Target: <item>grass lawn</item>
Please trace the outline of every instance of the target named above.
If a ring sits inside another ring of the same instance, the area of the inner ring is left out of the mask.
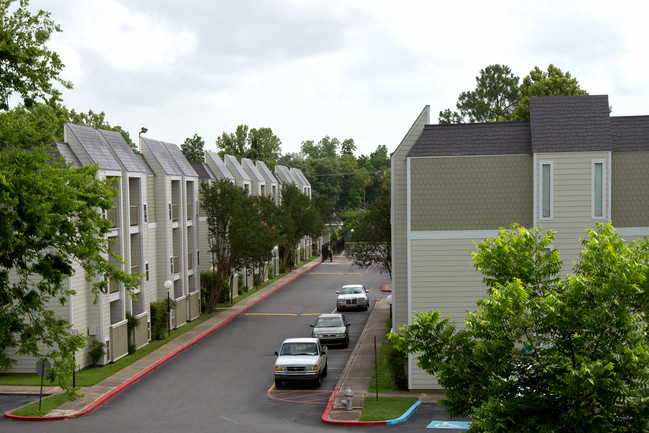
[[[389,420],[398,418],[404,414],[414,403],[418,401],[418,397],[379,397],[378,402],[375,396],[366,396],[364,402],[364,408],[359,420],[364,421]]]
[[[218,313],[210,314],[203,314],[193,321],[187,323],[178,329],[172,330],[170,336],[164,340],[152,340],[145,346],[139,349],[133,354],[128,355],[115,362],[98,367],[88,367],[76,373],[76,388],[93,386],[136,361],[209,319]],[[67,401],[65,394],[57,394],[42,399],[40,412],[38,409],[39,401],[10,412],[16,415],[27,416],[43,416]],[[0,376],[0,385],[29,386],[40,386],[41,377],[34,373],[33,375],[8,375]],[[269,280],[259,286],[233,299],[233,303],[228,305],[221,305],[218,307],[227,307],[233,305],[265,287],[286,275],[286,273]],[[43,385],[48,386],[56,385],[46,379]],[[313,258],[297,265],[296,268],[315,259]]]

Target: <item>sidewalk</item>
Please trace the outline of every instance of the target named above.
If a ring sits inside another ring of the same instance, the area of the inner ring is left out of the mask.
[[[129,386],[167,361],[200,341],[244,312],[255,304],[321,263],[319,259],[314,260],[300,267],[229,308],[224,309],[211,318],[144,357],[92,387],[80,388],[79,393],[84,397],[67,402],[43,417],[23,417],[12,415],[6,411],[5,416],[12,419],[45,421],[50,420],[59,420],[80,417],[86,415],[103,404]],[[39,394],[40,387],[30,386],[0,386],[0,394]],[[61,391],[56,387],[44,387],[44,394],[53,394]]]
[[[386,324],[390,316],[390,306],[384,298],[380,298],[373,306],[365,326],[339,379],[334,393],[329,401],[327,409],[323,415],[322,421],[328,424],[349,425],[385,425],[387,421],[369,422],[360,422],[359,418],[363,410],[365,397],[376,395],[368,392],[375,365],[375,349],[374,344],[376,340],[376,353],[378,354],[385,334]],[[397,393],[379,393],[379,398],[388,396],[417,397],[421,403],[432,402],[442,398],[441,394],[422,393],[418,394],[405,392]],[[348,387],[353,393],[353,409],[348,411],[341,401],[346,398],[344,394]]]

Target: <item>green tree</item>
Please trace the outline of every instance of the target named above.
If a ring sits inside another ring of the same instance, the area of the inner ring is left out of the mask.
[[[221,136],[217,138],[216,143],[217,148],[221,150],[219,155],[229,154],[238,157],[238,158],[245,157],[249,147],[248,134],[249,129],[247,125],[239,125],[236,129],[235,133],[229,133],[223,132]]]
[[[256,161],[263,161],[272,171],[281,154],[281,140],[273,133],[271,128],[262,128],[257,129],[255,128],[251,129],[248,137],[250,145],[249,149],[246,153],[246,157]]]
[[[245,263],[242,253],[246,248],[249,237],[245,236],[243,232],[249,216],[245,204],[247,193],[227,179],[221,179],[213,183],[202,183],[200,188],[201,194],[201,207],[206,216],[212,264],[212,270],[216,275],[215,279],[217,283],[213,285],[208,295],[207,312],[212,312],[233,272]]]
[[[307,236],[316,237],[322,232],[323,226],[319,213],[312,200],[300,191],[298,187],[292,184],[282,185],[281,196],[281,203],[278,214],[277,225],[279,232],[279,246],[284,250],[281,267],[286,269],[290,257],[294,254],[296,246],[303,237]]]
[[[430,374],[437,374],[440,383],[446,390],[444,404],[453,416],[469,416],[473,421],[470,431],[634,432],[649,431],[649,388],[649,342],[647,337],[649,302],[649,241],[646,239],[626,244],[610,225],[598,224],[596,230],[587,229],[588,239],[582,241],[583,249],[571,275],[560,279],[561,262],[557,251],[551,249],[554,234],[515,226],[509,231],[502,228],[498,237],[477,243],[474,265],[484,276],[488,296],[478,301],[478,309],[468,315],[464,329],[458,331],[449,319],[442,320],[439,311],[416,315],[414,323],[401,328],[390,337],[400,350],[416,353],[418,365]]]
[[[61,31],[60,27],[50,18],[50,13],[40,10],[33,15],[27,8],[29,4],[29,0],[0,0],[0,110],[9,110],[9,97],[15,93],[19,94],[25,106],[29,107],[39,100],[46,100],[52,97],[58,98],[59,94],[53,86],[54,81],[66,88],[72,88],[72,83],[60,79],[60,73],[64,66],[58,54],[48,49],[46,43],[53,33]]]
[[[186,138],[181,147],[182,152],[189,162],[204,162],[204,147],[205,143],[203,139],[198,134],[194,134],[193,138]]]
[[[480,71],[480,75],[476,79],[476,90],[462,92],[458,98],[456,105],[458,112],[453,112],[449,109],[439,112],[439,124],[485,122],[510,120],[520,97],[520,91],[518,87],[519,79],[513,74],[507,65],[493,64]]]
[[[532,70],[529,75],[524,78],[520,86],[521,97],[515,108],[513,120],[527,121],[530,120],[529,103],[529,98],[536,96],[586,95],[589,93],[581,89],[577,80],[571,76],[569,72],[564,73],[558,68],[551,64],[549,64],[547,72],[536,67]]]
[[[138,285],[137,275],[128,274],[109,263],[109,256],[117,258],[110,250],[107,238],[110,222],[101,218],[100,210],[112,209],[115,192],[109,181],[96,178],[97,167],[91,166],[76,169],[61,162],[55,163],[44,145],[25,149],[14,147],[3,147],[0,154],[0,369],[10,369],[16,362],[10,353],[37,358],[44,357],[53,359],[53,377],[72,399],[76,395],[71,382],[72,373],[76,369],[74,354],[86,344],[82,336],[72,336],[69,323],[57,316],[50,307],[56,304],[64,305],[75,292],[67,288],[64,280],[75,275],[77,265],[82,267],[94,293],[107,290],[106,279],[123,282],[129,291]]]
[[[389,174],[385,177],[379,197],[369,206],[367,210],[358,212],[358,219],[354,225],[353,242],[346,249],[346,254],[354,264],[363,268],[374,266],[391,274],[391,250],[391,201],[390,178]]]

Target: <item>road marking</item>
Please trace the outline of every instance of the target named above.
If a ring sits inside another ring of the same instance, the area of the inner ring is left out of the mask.
[[[250,316],[297,316],[297,314],[295,313],[245,313],[245,315]]]
[[[267,396],[272,399],[292,403],[322,405],[327,405],[331,394],[331,390],[278,390],[273,383],[267,392]]]
[[[425,428],[430,429],[447,429],[464,430],[468,430],[472,422],[448,421],[433,421]]]

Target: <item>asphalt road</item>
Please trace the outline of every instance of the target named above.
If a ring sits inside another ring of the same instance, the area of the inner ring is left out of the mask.
[[[0,431],[5,432],[162,432],[321,432],[335,430],[365,431],[382,427],[340,427],[324,425],[320,420],[328,398],[335,385],[368,316],[366,311],[344,312],[351,324],[349,349],[330,348],[328,374],[320,388],[304,385],[288,386],[280,390],[275,390],[273,378],[274,353],[285,338],[310,335],[310,325],[318,314],[334,312],[336,291],[342,284],[361,283],[370,289],[370,301],[386,296],[380,288],[389,282],[388,275],[353,267],[346,259],[336,258],[333,263],[325,262],[283,288],[199,343],[149,374],[89,415],[73,420],[37,423],[6,420],[0,421]],[[410,422],[389,427],[391,431],[426,431],[425,426],[435,407],[423,407]]]

